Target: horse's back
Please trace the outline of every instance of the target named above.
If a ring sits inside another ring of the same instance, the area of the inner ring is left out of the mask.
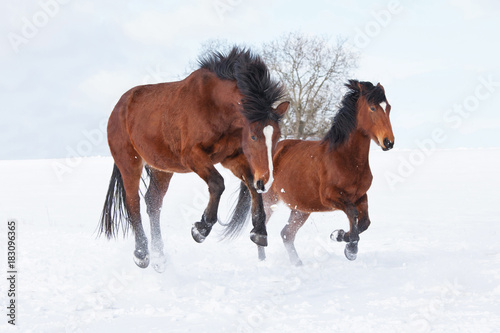
[[[113,132],[119,133],[114,135],[118,141],[129,141],[136,151],[149,165],[162,170],[176,172],[189,172],[192,171],[182,165],[181,156],[183,150],[189,150],[194,144],[210,145],[213,138],[220,138],[221,133],[211,133],[216,126],[211,125],[215,122],[222,132],[226,129],[223,121],[224,117],[232,121],[226,114],[223,118],[219,113],[227,112],[229,105],[238,103],[231,100],[231,94],[234,90],[235,83],[227,80],[221,80],[213,73],[207,70],[202,69],[194,72],[182,81],[137,86],[131,89],[123,95],[112,113],[108,127],[108,134],[111,148]]]

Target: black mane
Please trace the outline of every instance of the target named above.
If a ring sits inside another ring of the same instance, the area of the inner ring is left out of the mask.
[[[379,85],[375,86],[369,82],[362,82],[355,80],[350,80],[345,86],[350,89],[344,96],[340,104],[340,107],[332,122],[332,126],[324,138],[323,142],[328,141],[331,149],[335,149],[347,141],[350,135],[356,127],[357,123],[356,119],[357,113],[356,104],[360,96],[360,91],[370,104],[379,104],[383,102],[387,102],[383,88]]]
[[[220,79],[235,80],[240,91],[244,97],[242,102],[243,106],[242,113],[249,122],[264,122],[268,120],[279,121],[282,117],[274,112],[273,105],[285,96],[285,91],[283,86],[278,82],[272,81],[268,68],[259,56],[246,49],[242,49],[235,47],[226,55],[219,52],[212,52],[199,59],[200,68],[205,68],[215,73]]]

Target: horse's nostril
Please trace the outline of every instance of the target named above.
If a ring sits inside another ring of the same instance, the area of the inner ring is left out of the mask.
[[[394,142],[391,142],[388,138],[384,138],[383,142],[384,146],[384,148],[388,149],[392,149],[394,144]]]
[[[262,180],[258,180],[255,184],[257,190],[264,191],[265,189],[264,182]]]

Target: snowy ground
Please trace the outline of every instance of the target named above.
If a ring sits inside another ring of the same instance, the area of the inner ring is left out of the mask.
[[[102,207],[112,167],[111,158],[92,158],[77,160],[0,161],[0,217],[3,222],[0,233],[1,265],[6,276],[6,222],[10,217],[18,220],[17,236],[18,244],[17,327],[8,326],[6,314],[7,284],[5,277],[0,278],[2,309],[0,331],[47,332],[336,332],[500,332],[500,202],[499,149],[475,150],[434,151],[429,157],[414,151],[371,152],[371,160],[374,182],[369,194],[372,225],[361,237],[358,260],[351,262],[344,257],[342,244],[329,242],[329,234],[336,228],[347,228],[347,220],[341,212],[314,214],[297,235],[296,246],[305,266],[297,268],[290,265],[278,233],[288,217],[288,209],[281,205],[268,226],[270,236],[267,261],[259,263],[255,247],[248,238],[248,233],[233,242],[220,242],[217,233],[222,229],[218,225],[204,244],[195,244],[190,235],[191,224],[200,217],[207,200],[205,184],[194,174],[174,176],[163,208],[162,227],[169,264],[163,275],[150,268],[141,270],[132,261],[133,238],[113,240],[97,239],[94,233]],[[227,190],[221,203],[220,216],[224,221],[235,198],[238,183],[225,172]],[[53,168],[57,164],[70,168],[72,172],[58,177]],[[386,178],[388,172],[399,177],[400,182],[391,187]]]

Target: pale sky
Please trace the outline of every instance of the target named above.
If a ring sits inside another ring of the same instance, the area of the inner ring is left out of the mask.
[[[359,66],[352,78],[384,84],[388,101],[392,104],[391,119],[396,138],[396,148],[415,148],[427,140],[435,140],[436,148],[481,147],[499,147],[500,106],[500,2],[491,0],[389,1],[311,0],[307,1],[261,0],[253,1],[231,0],[140,1],[19,0],[2,3],[0,13],[0,90],[2,127],[0,133],[0,159],[62,158],[77,155],[110,155],[102,129],[114,105],[126,90],[140,84],[180,79],[199,54],[201,44],[208,39],[223,38],[232,43],[258,46],[291,31],[330,37],[333,44],[338,36],[347,38],[349,45],[360,54]],[[445,139],[437,140],[432,137],[436,130],[445,133]]]

